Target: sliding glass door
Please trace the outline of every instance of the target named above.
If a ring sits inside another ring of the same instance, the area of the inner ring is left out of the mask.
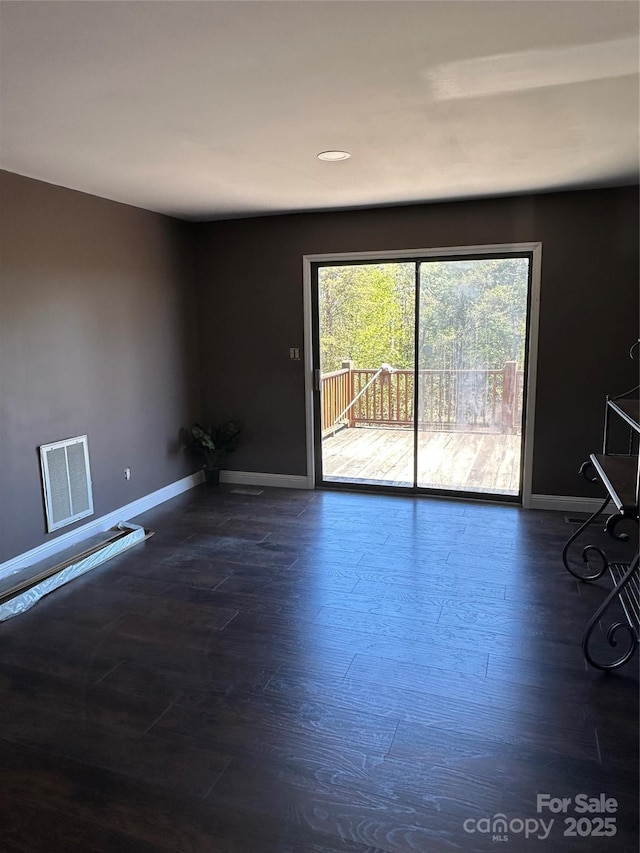
[[[419,263],[419,285],[417,431],[417,487],[456,492],[517,496],[520,492],[524,385],[524,370],[529,280],[529,257],[481,258],[431,259]]]
[[[527,254],[471,256],[449,256],[343,264],[318,264],[314,271],[317,385],[316,468],[321,483],[336,485],[388,487],[518,499],[522,490],[523,422],[531,256]]]
[[[413,487],[414,482],[415,432],[413,428],[416,312],[416,268],[414,263],[396,262],[319,267],[317,276],[321,387],[321,464],[324,481],[336,483]]]

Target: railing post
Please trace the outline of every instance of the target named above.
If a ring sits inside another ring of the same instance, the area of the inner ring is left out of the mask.
[[[515,408],[514,404],[517,391],[516,376],[517,365],[516,362],[507,362],[504,366],[503,373],[502,396],[502,422],[503,432],[508,433],[513,432],[514,426]]]
[[[354,397],[353,380],[353,367],[354,363],[353,360],[343,360],[341,363],[341,368],[347,370],[348,372],[345,377],[344,381],[346,389],[347,399],[345,405],[350,404]],[[347,426],[350,428],[354,426],[353,415],[353,407],[348,410]]]
[[[321,412],[321,421],[322,435],[326,433],[329,416],[328,411],[327,379],[321,374],[319,384]]]

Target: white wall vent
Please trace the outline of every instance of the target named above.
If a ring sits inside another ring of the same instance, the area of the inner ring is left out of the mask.
[[[40,446],[40,453],[48,533],[94,513],[93,506],[87,435]]]

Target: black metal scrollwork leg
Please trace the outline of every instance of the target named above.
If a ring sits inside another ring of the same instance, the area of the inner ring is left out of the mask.
[[[592,551],[598,553],[602,563],[597,572],[589,574],[582,573],[570,566],[568,558],[568,553],[573,543],[596,518],[603,513],[610,500],[608,494],[604,499],[602,504],[572,535],[567,541],[562,552],[562,558],[565,568],[575,577],[581,580],[589,581],[598,579],[603,575],[607,568],[607,560],[606,556],[600,549],[595,546],[589,545],[585,547],[582,553],[582,560],[589,571],[589,556]]]
[[[605,531],[613,538],[619,541],[626,541],[630,538],[625,532],[617,533],[616,531],[617,525],[621,522],[630,520],[637,522],[637,518],[631,518],[621,513],[615,513],[608,518],[605,524]]]
[[[621,666],[629,661],[640,644],[640,590],[639,557],[637,546],[631,562],[610,560],[603,547],[590,543],[582,550],[582,559],[586,567],[583,572],[570,564],[568,554],[573,543],[604,510],[610,498],[618,510],[607,518],[603,531],[617,543],[628,542],[631,536],[619,526],[630,521],[637,525],[640,517],[638,440],[640,435],[640,384],[616,397],[606,396],[602,453],[592,453],[579,471],[590,483],[598,483],[606,489],[607,496],[602,504],[568,540],[562,552],[563,565],[573,576],[583,581],[593,581],[608,573],[613,587],[587,624],[582,641],[582,649],[586,662],[597,669],[608,671]],[[628,431],[627,452],[622,453],[612,450],[613,444],[619,445],[621,433],[611,442],[611,420],[614,416]],[[629,354],[632,359],[640,359],[640,337],[632,346]]]
[[[633,655],[639,644],[639,635],[637,623],[635,627],[626,621],[617,621],[610,625],[606,633],[606,639],[611,648],[616,648],[618,644],[618,636],[622,631],[626,636],[628,642],[621,655],[611,662],[597,661],[590,652],[590,644],[594,633],[601,619],[615,598],[620,598],[622,602],[625,591],[633,582],[637,584],[638,570],[638,553],[635,558],[628,568],[622,579],[617,583],[590,620],[585,631],[582,642],[582,648],[585,658],[589,664],[598,669],[606,671],[614,669],[626,663]]]

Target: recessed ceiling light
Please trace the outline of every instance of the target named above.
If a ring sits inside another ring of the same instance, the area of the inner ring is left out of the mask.
[[[339,150],[329,150],[321,152],[317,155],[318,159],[325,161],[333,162],[338,161],[349,159],[351,155],[348,152]]]

